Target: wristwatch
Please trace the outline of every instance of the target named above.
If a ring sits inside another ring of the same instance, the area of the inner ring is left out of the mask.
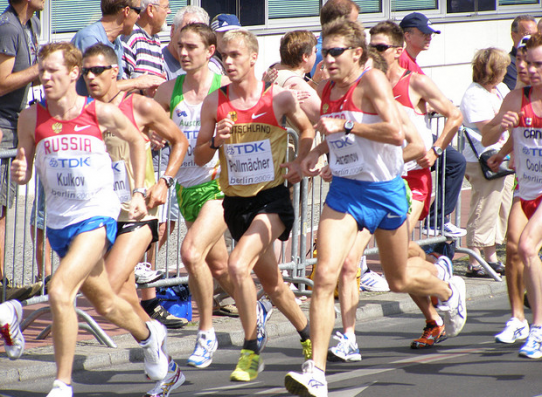
[[[214,135],[211,139],[210,144],[210,148],[216,150],[217,150],[223,145],[217,146],[215,146],[214,139],[215,138]]]
[[[432,149],[438,158],[439,157],[443,154],[443,149],[437,146],[432,146]]]
[[[163,179],[165,181],[167,188],[168,188],[172,187],[175,183],[175,179],[173,177],[165,175],[161,176],[160,179]]]
[[[354,127],[354,122],[350,120],[347,120],[344,125],[345,135],[347,135],[351,132]]]
[[[133,189],[132,195],[136,194],[134,193],[140,193],[145,199],[147,196],[147,189],[145,188],[137,188]]]

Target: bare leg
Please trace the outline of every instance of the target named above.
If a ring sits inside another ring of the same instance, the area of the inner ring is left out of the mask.
[[[70,384],[77,332],[77,319],[73,302],[78,291],[89,276],[97,281],[95,286],[98,296],[108,303],[108,308],[101,308],[101,312],[110,320],[114,320],[130,331],[138,339],[144,339],[148,337],[149,333],[145,325],[131,310],[127,302],[115,296],[107,280],[102,259],[106,246],[105,227],[91,231],[83,233],[75,237],[66,256],[62,260],[51,281],[49,296],[51,308],[53,315],[53,335],[55,355],[55,360],[57,364],[57,378],[65,383]],[[91,299],[93,295],[89,293],[89,299]]]
[[[527,219],[521,207],[520,199],[514,199],[509,217],[507,234],[506,255],[506,261],[505,272],[509,299],[511,307],[511,315],[521,321],[525,319],[523,300],[523,295],[525,290],[524,281],[524,265],[519,255],[518,248],[520,236],[527,223]]]
[[[227,271],[228,261],[228,254],[223,235],[227,228],[223,218],[222,200],[210,200],[203,206],[195,222],[186,222],[188,229],[181,250],[182,260],[189,274],[189,286],[199,309],[200,315],[199,330],[204,331],[212,329],[213,288],[213,275],[228,294],[233,294],[234,288]]]

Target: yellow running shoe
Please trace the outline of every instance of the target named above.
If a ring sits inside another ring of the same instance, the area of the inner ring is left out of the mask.
[[[304,341],[301,341],[302,349],[305,360],[309,360],[312,359],[312,344],[310,339],[308,339]]]
[[[230,376],[230,380],[233,381],[246,382],[251,381],[257,378],[259,372],[263,371],[264,367],[263,360],[254,351],[246,349],[242,349],[240,358],[237,365],[235,369]]]

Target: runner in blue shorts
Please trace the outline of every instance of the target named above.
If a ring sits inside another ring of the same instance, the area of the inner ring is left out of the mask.
[[[162,380],[168,373],[168,358],[166,347],[167,331],[158,321],[145,322],[138,317],[127,301],[114,293],[109,282],[103,258],[113,242],[116,232],[116,219],[120,210],[120,202],[113,189],[113,173],[110,159],[101,135],[106,129],[128,142],[134,169],[135,187],[129,212],[133,219],[139,220],[147,214],[144,197],[138,189],[143,187],[145,160],[144,142],[139,132],[114,105],[97,103],[88,98],[76,95],[75,86],[81,70],[82,55],[72,44],[59,42],[46,45],[39,52],[39,75],[44,87],[46,99],[23,111],[19,120],[19,143],[17,156],[12,165],[12,179],[19,184],[26,184],[31,178],[35,154],[36,169],[45,189],[48,214],[48,231],[52,247],[62,259],[51,280],[49,288],[49,300],[53,318],[53,336],[57,374],[49,397],[69,397],[73,395],[71,380],[78,326],[74,303],[77,292],[81,291],[94,306],[99,313],[115,324],[128,330],[139,342],[144,351],[146,373],[153,380]]]

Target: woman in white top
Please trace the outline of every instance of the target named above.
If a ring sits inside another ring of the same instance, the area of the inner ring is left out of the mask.
[[[472,150],[467,139],[463,153],[467,161],[466,171],[465,175],[472,186],[469,217],[467,227],[467,246],[477,252],[483,251],[486,260],[496,272],[504,274],[504,265],[498,261],[496,253],[496,244],[502,244],[505,240],[507,223],[512,201],[513,175],[492,180],[485,180],[478,159]],[[498,142],[493,145],[486,147],[482,146],[480,132],[483,126],[493,119],[499,109],[504,98],[509,91],[506,85],[502,83],[507,67],[510,62],[508,54],[502,50],[494,48],[488,48],[477,51],[472,61],[473,71],[473,82],[467,89],[463,97],[460,108],[463,115],[463,123],[479,155],[490,149],[500,149],[508,137],[508,132],[503,133]],[[472,277],[484,277],[488,276],[475,259],[471,257],[466,275]]]

